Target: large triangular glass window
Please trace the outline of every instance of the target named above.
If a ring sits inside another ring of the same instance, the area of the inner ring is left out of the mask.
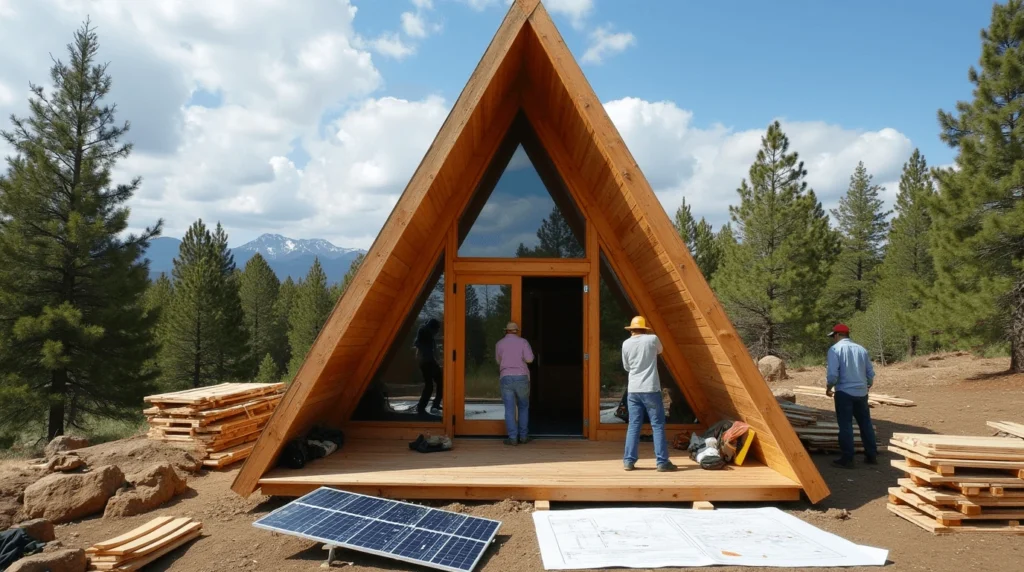
[[[444,306],[444,254],[427,280],[404,323],[364,393],[351,418],[356,421],[408,421],[420,423],[441,423],[441,407],[443,395],[442,357],[444,348],[443,332]]]
[[[616,415],[620,405],[624,405],[628,382],[627,375],[622,366],[621,349],[622,343],[630,334],[623,329],[637,313],[635,304],[630,300],[614,271],[602,252],[600,262],[600,368],[601,376],[600,402],[601,412],[600,421],[604,424],[623,424],[627,420]],[[666,411],[666,423],[687,424],[697,423],[697,419],[678,382],[665,363],[663,357],[658,357],[658,368]]]
[[[585,258],[585,222],[562,180],[524,117],[520,116],[514,124],[460,219],[458,256],[462,258]]]

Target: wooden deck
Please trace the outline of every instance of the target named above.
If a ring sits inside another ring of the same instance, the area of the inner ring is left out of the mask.
[[[674,473],[659,473],[654,470],[653,445],[641,442],[641,457],[634,472],[622,470],[622,442],[559,440],[540,440],[514,447],[505,446],[498,440],[457,439],[452,451],[425,454],[409,450],[406,442],[393,440],[353,440],[345,444],[341,451],[298,470],[275,468],[258,481],[263,493],[268,495],[299,496],[323,485],[370,495],[404,499],[497,500],[512,498],[523,500],[668,502],[677,501],[776,501],[799,500],[801,489],[796,482],[753,460],[718,471],[702,470],[681,451],[673,450],[673,460],[681,469]]]

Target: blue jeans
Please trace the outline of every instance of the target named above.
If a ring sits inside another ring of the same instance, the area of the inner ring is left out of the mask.
[[[841,460],[846,461],[853,460],[855,452],[854,447],[853,420],[856,419],[864,448],[865,456],[870,459],[877,456],[877,449],[876,438],[870,416],[870,410],[867,396],[859,397],[852,396],[842,391],[836,391],[834,395],[835,408],[839,430],[839,441],[841,452]]]
[[[639,393],[629,392],[627,398],[627,405],[629,413],[629,420],[625,444],[624,463],[636,463],[638,456],[639,439],[645,411],[650,420],[653,433],[656,461],[659,466],[669,462],[668,450],[664,428],[665,420],[665,411],[661,392],[649,392]]]
[[[526,438],[528,434],[528,427],[530,392],[529,376],[522,375],[520,376],[504,376],[500,378],[500,389],[505,411],[505,420],[508,438],[514,440]],[[518,410],[518,428],[517,425],[517,408]]]

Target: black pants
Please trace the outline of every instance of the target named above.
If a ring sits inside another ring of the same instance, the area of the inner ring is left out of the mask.
[[[420,363],[420,369],[424,379],[424,387],[418,404],[417,411],[424,412],[435,386],[436,386],[436,394],[433,404],[435,408],[441,408],[443,396],[443,383],[442,370],[436,362],[432,360]]]

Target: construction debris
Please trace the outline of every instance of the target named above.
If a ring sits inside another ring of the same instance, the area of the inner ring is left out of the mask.
[[[869,406],[884,405],[889,405],[901,407],[912,407],[916,405],[913,401],[901,398],[873,392],[870,392],[868,396]],[[831,400],[825,393],[825,387],[815,386],[797,386],[792,391],[798,395],[824,398]]]
[[[203,457],[203,466],[220,468],[244,459],[251,453],[256,440],[283,396],[284,384],[238,383],[225,383],[218,385],[145,397],[145,401],[154,405],[144,411],[150,426],[148,438],[161,441],[195,443]]]
[[[891,464],[906,475],[897,481],[898,487],[890,488],[888,510],[920,527],[937,534],[959,533],[1024,534],[1020,522],[1024,517],[1024,440],[995,437],[895,433],[890,441],[889,450],[902,456],[904,460],[892,460]]]
[[[201,535],[202,523],[187,517],[178,518],[165,516],[156,518],[141,526],[115,538],[95,544],[86,550],[89,565],[88,570],[116,571],[132,571],[137,570],[196,538]]]
[[[780,405],[804,446],[810,452],[838,452],[840,448],[838,440],[839,427],[836,421],[834,412],[818,409],[779,400]],[[863,447],[858,428],[854,423],[854,443],[856,452],[863,452]]]

